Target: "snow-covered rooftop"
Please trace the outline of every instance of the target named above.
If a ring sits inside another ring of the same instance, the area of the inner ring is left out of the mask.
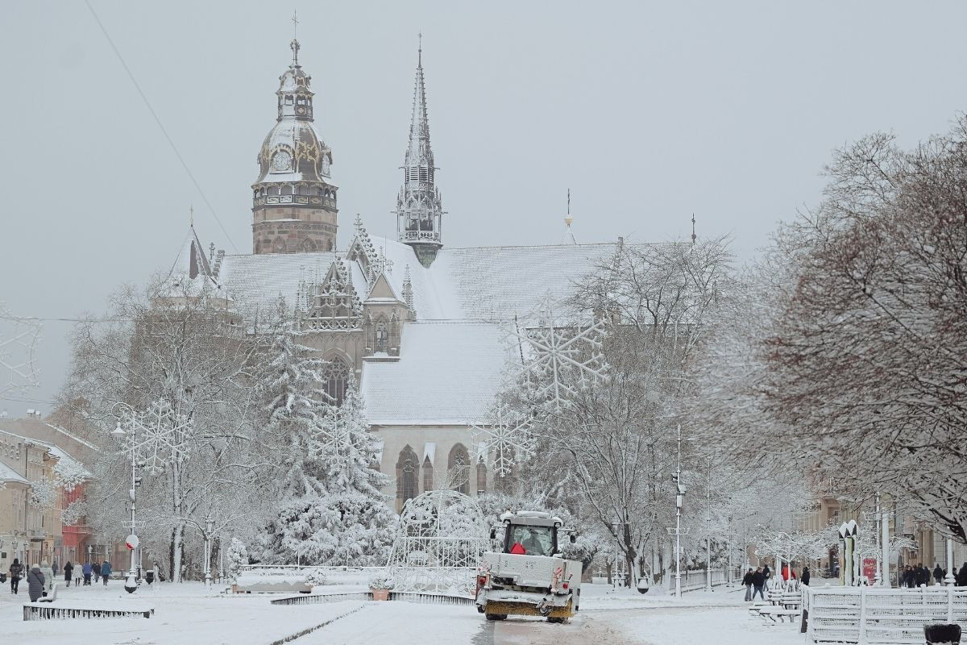
[[[29,481],[1,462],[0,463],[0,484],[9,483],[17,483],[29,485]]]
[[[398,362],[364,362],[361,385],[369,422],[375,425],[461,425],[486,421],[494,396],[500,387],[502,371],[509,357],[506,344],[502,342],[505,334],[498,325],[483,322],[461,321],[430,321],[407,324],[403,331],[401,358]]]

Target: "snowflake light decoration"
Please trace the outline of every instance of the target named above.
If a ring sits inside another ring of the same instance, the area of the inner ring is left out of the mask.
[[[337,454],[346,454],[352,448],[352,433],[351,420],[347,419],[341,408],[333,408],[328,414],[314,419],[312,426],[312,433],[323,449],[322,452],[329,452]]]
[[[42,326],[38,320],[12,316],[0,305],[0,395],[10,392],[19,391],[40,386],[33,360],[34,352]]]
[[[493,472],[500,477],[504,477],[513,472],[515,465],[524,462],[532,456],[536,448],[536,439],[532,431],[533,425],[532,420],[513,410],[506,402],[498,401],[491,413],[491,423],[484,425],[471,425],[472,438],[475,444],[482,447],[487,456],[493,455]]]
[[[194,431],[193,421],[187,415],[176,412],[166,401],[158,400],[150,405],[148,409],[142,412],[135,412],[125,415],[121,425],[130,431],[129,441],[134,443],[134,448],[145,469],[153,475],[163,473],[168,464],[182,463],[188,459]]]
[[[549,307],[543,306],[538,313],[537,324],[509,330],[519,345],[524,371],[524,381],[533,385],[538,399],[552,402],[558,410],[564,401],[588,385],[604,378],[606,370],[602,349],[602,340],[606,326],[603,320],[587,325],[558,323]]]

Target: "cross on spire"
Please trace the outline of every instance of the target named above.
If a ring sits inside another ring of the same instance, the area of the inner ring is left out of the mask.
[[[419,32],[418,35],[419,42],[418,49],[418,66],[421,67],[422,65],[422,32]]]
[[[292,67],[299,67],[298,60],[298,53],[300,46],[297,37],[297,24],[298,26],[297,12],[294,11],[292,19],[293,25],[294,37],[290,44],[293,54],[293,58]]]

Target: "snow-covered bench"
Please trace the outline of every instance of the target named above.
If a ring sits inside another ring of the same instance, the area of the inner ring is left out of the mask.
[[[104,600],[56,600],[56,584],[50,594],[37,602],[28,603],[23,606],[23,621],[55,619],[140,617],[149,618],[154,614],[154,608],[140,603],[132,603],[128,602],[114,603]]]
[[[760,617],[767,624],[771,624],[783,622],[787,620],[791,623],[798,619],[801,614],[801,609],[784,608],[777,605],[764,605],[757,608],[754,613]]]
[[[310,594],[313,586],[306,582],[306,572],[299,570],[277,570],[268,569],[264,570],[247,571],[238,576],[236,583],[231,587],[234,593],[283,593],[287,594],[298,593]]]

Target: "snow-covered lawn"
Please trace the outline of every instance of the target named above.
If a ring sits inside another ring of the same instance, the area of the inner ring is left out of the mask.
[[[7,586],[0,593],[0,620],[4,642],[38,645],[171,645],[210,644],[266,645],[300,632],[331,622],[292,642],[296,645],[345,643],[420,642],[484,645],[560,643],[562,635],[568,644],[611,645],[675,645],[684,644],[747,645],[751,641],[766,639],[772,645],[801,645],[805,642],[796,624],[764,625],[761,620],[749,615],[740,591],[692,592],[680,600],[661,593],[640,594],[603,585],[583,585],[581,612],[567,625],[553,625],[534,618],[512,618],[498,623],[488,622],[470,606],[350,601],[290,606],[271,605],[272,595],[230,595],[194,582],[179,585],[163,584],[156,589],[141,589],[134,595],[127,594],[119,583],[112,581],[111,586],[62,589],[57,593],[66,605],[88,601],[99,606],[154,605],[155,617],[125,619],[22,621],[22,605],[27,599],[23,589],[18,597],[10,594]],[[325,588],[322,592],[362,591],[363,586],[337,586]]]

